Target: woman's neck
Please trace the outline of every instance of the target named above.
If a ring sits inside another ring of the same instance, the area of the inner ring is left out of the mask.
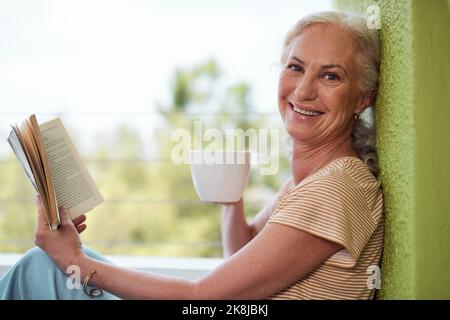
[[[294,142],[291,165],[292,174],[296,185],[304,179],[334,160],[341,157],[352,156],[358,157],[356,153],[352,148],[351,143],[351,139],[350,137],[342,141],[325,144],[317,146],[311,146],[298,142]]]

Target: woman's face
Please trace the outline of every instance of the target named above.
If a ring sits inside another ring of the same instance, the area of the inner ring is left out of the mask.
[[[309,27],[292,41],[291,46],[286,49],[285,60],[279,81],[278,100],[280,112],[286,129],[290,136],[296,141],[307,143],[312,146],[342,140],[351,130],[354,119],[354,113],[362,110],[367,100],[363,99],[359,85],[361,71],[357,63],[351,37],[343,30],[335,26],[317,24]]]

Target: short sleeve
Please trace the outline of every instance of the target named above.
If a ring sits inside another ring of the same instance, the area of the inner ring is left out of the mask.
[[[280,202],[274,213],[269,220],[269,223],[278,223],[290,226],[342,245],[345,247],[327,261],[346,268],[351,268],[355,266],[362,251],[376,229],[377,222],[373,219],[367,203],[363,188],[351,177],[344,172],[337,171],[328,173],[322,176],[317,177],[310,181],[291,190]]]

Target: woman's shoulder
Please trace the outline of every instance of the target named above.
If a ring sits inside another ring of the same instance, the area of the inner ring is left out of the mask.
[[[366,194],[372,194],[378,192],[381,187],[379,180],[372,174],[366,164],[359,158],[350,156],[338,158],[332,161],[312,175],[306,178],[298,184],[291,187],[288,194],[292,195],[298,192],[302,192],[306,189],[325,189],[331,191],[334,189],[338,190],[342,192],[346,189],[351,193],[357,189]]]
[[[368,216],[372,216],[377,222],[380,216],[379,208],[382,208],[383,199],[380,182],[372,174],[363,161],[355,157],[345,157],[336,159],[332,161],[324,167],[289,190],[280,201],[280,206],[297,208],[307,206],[311,206],[315,208],[322,207],[330,205],[329,209],[341,206],[347,208],[358,208],[358,212],[364,209]]]
[[[346,177],[350,181],[352,181],[360,185],[364,185],[371,184],[379,185],[379,181],[370,171],[367,165],[360,159],[356,157],[352,156],[348,156],[335,159],[329,163],[324,167],[306,179],[304,180],[304,184],[311,183],[311,181],[336,179]]]

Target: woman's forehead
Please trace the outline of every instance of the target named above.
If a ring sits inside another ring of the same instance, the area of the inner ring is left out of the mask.
[[[305,62],[305,64],[311,63],[318,64],[337,64],[344,65],[351,69],[356,61],[356,57],[351,36],[345,31],[337,26],[321,24],[317,24],[309,27],[299,35],[293,39],[289,52],[288,57],[294,56]]]

